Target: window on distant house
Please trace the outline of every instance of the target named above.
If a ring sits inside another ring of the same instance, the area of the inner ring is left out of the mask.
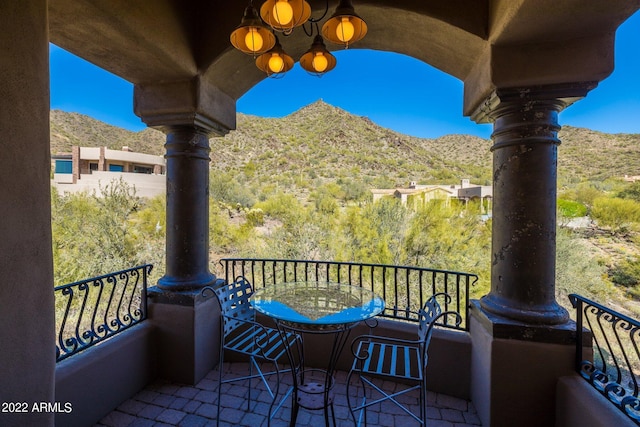
[[[55,173],[60,174],[71,174],[72,172],[72,161],[70,160],[55,160]]]
[[[134,171],[135,173],[152,174],[153,172],[153,168],[151,167],[136,165],[134,167]]]
[[[111,164],[109,164],[108,169],[111,172],[123,172],[123,165]]]

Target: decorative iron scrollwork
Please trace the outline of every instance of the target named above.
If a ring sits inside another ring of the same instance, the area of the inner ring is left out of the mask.
[[[61,286],[54,288],[56,307],[56,327],[57,333],[56,360],[60,361],[116,334],[130,327],[146,318],[146,292],[148,276],[154,266],[149,264]]]
[[[583,334],[577,333],[578,341],[576,349],[577,372],[613,404],[633,420],[636,424],[640,425],[640,411],[639,388],[640,368],[640,353],[638,343],[639,322],[611,309],[572,293],[570,299],[576,311],[576,319],[577,331],[583,331],[583,325],[589,329],[592,337],[593,351],[593,360],[581,360],[583,349]]]

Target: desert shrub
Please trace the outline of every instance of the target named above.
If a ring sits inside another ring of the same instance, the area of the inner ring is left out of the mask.
[[[60,285],[125,269],[147,263],[159,264],[164,256],[164,235],[163,226],[164,220],[160,221],[159,215],[151,215],[145,204],[158,209],[163,200],[147,202],[136,196],[135,189],[121,180],[112,182],[100,188],[101,197],[92,192],[60,195],[53,189],[52,194],[52,239],[54,262],[54,284]],[[154,268],[154,274],[159,273]]]
[[[558,199],[557,204],[558,210],[560,215],[566,218],[575,218],[582,217],[587,215],[587,207],[580,202],[562,199]]]
[[[592,218],[597,221],[600,226],[609,227],[612,233],[621,233],[625,232],[632,226],[640,222],[640,203],[633,200],[616,198],[602,197],[594,198],[591,214]]]
[[[274,194],[269,196],[266,200],[259,202],[254,205],[254,208],[258,208],[268,215],[282,220],[286,220],[290,218],[295,218],[297,212],[303,209],[301,203],[293,195],[280,192]]]
[[[232,205],[239,204],[245,207],[251,207],[255,202],[255,198],[251,192],[246,188],[248,187],[242,185],[232,173],[227,173],[216,171],[212,171],[210,175],[210,183],[209,187],[210,195],[214,200]]]
[[[600,300],[607,295],[612,288],[611,284],[607,279],[606,267],[603,262],[599,262],[596,255],[587,244],[585,240],[581,239],[570,230],[558,229],[556,236],[556,292],[558,301],[572,313],[571,306],[567,296],[572,293],[578,293],[590,299]]]
[[[640,181],[638,182],[634,182],[618,193],[617,197],[625,199],[630,199],[635,201],[640,202]]]

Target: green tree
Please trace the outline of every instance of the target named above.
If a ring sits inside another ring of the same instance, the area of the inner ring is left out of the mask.
[[[405,223],[410,214],[406,207],[397,198],[385,197],[367,206],[365,210],[365,214],[371,216],[380,235],[389,234],[398,235],[402,235],[406,226]]]
[[[233,173],[227,172],[212,171],[210,175],[210,183],[209,187],[210,195],[213,199],[222,202],[232,205],[236,205],[237,204],[244,207],[251,207],[255,202],[255,197],[248,189],[248,187],[242,185]]]
[[[478,206],[463,206],[452,203],[448,204],[442,201],[431,201],[418,209],[408,228],[405,244],[407,256],[407,262],[412,265],[448,270],[461,271],[478,274],[480,281],[472,290],[473,297],[478,297],[488,293],[490,282],[490,273],[491,221],[482,221]]]
[[[281,191],[269,196],[266,200],[259,202],[254,205],[254,208],[260,208],[267,215],[281,220],[286,221],[290,218],[295,218],[296,213],[300,211],[303,208],[301,203],[292,195],[281,192]]]
[[[592,206],[596,198],[601,197],[605,194],[591,183],[582,183],[577,186],[573,192],[573,200],[583,204],[589,208]]]
[[[635,201],[640,202],[640,181],[632,183],[623,190],[618,193],[618,197],[625,199],[630,199]]]
[[[562,217],[569,218],[576,218],[585,216],[587,213],[587,207],[580,202],[562,199],[558,199],[557,204],[559,212]]]
[[[601,226],[610,228],[612,233],[623,233],[628,231],[629,227],[636,225],[640,220],[640,203],[630,199],[610,198],[605,196],[594,199],[591,211],[591,216]]]
[[[556,293],[558,302],[568,309],[570,313],[574,312],[570,305],[568,295],[574,293],[580,294],[590,299],[600,300],[611,294],[612,286],[607,280],[606,266],[598,260],[592,248],[570,230],[559,228],[556,234]]]
[[[362,208],[355,206],[349,206],[339,222],[339,231],[331,242],[330,242],[337,261],[351,261],[369,263],[379,263],[387,261],[378,255],[378,247],[380,240],[380,235],[372,217],[364,213]]]
[[[52,189],[52,224],[54,267],[54,284],[60,285],[132,267],[154,261],[148,258],[153,253],[164,254],[163,237],[152,240],[139,238],[150,225],[137,215],[145,204],[135,194],[135,190],[121,180],[112,182],[100,189],[101,196],[85,193],[59,195]]]

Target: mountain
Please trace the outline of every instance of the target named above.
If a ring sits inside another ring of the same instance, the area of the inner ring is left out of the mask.
[[[429,183],[457,182],[462,178],[470,178],[474,183],[491,184],[492,162],[491,141],[468,135],[447,135],[436,139],[418,138],[401,134],[377,125],[368,118],[354,115],[319,100],[283,118],[265,118],[237,113],[237,129],[224,136],[210,139],[212,168],[236,173],[250,171],[251,178],[257,182],[285,180],[291,183],[319,178],[323,180],[358,179],[379,185],[405,185],[410,181]],[[586,129],[564,126],[559,135],[562,143],[559,147],[559,173],[561,182],[573,183],[590,179],[599,180],[627,175],[640,175],[640,134],[607,134]],[[52,110],[51,115],[51,153],[69,152],[72,145],[91,146],[106,146],[115,150],[127,145],[134,151],[160,155],[164,153],[165,135],[154,129],[132,132],[110,125],[80,114]]]
[[[595,131],[589,129],[564,126],[558,134],[562,142],[558,149],[559,167],[559,173],[567,183],[576,182],[587,179],[598,181],[613,177],[622,177],[626,175],[640,175],[640,134],[627,134],[623,133],[611,134]]]
[[[111,149],[120,149],[124,146],[129,146],[133,151],[159,155],[164,154],[164,135],[159,131],[152,129],[146,129],[140,132],[132,132],[125,129],[110,125],[85,115],[57,110],[51,110],[50,115],[50,147],[52,154],[65,153],[70,153],[72,146],[98,147],[105,146]]]

